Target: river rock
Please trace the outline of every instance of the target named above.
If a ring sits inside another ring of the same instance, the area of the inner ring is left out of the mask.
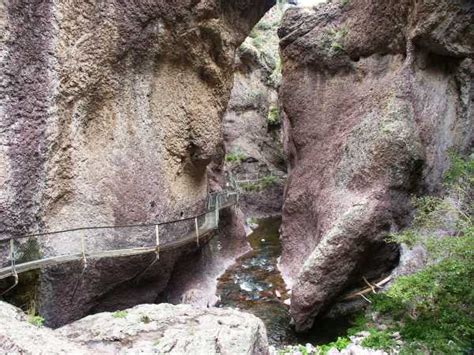
[[[440,191],[443,174],[449,165],[448,150],[466,153],[473,143],[473,91],[472,87],[474,47],[474,2],[466,0],[390,1],[366,0],[330,1],[312,8],[292,8],[286,12],[279,32],[284,71],[280,94],[284,120],[285,147],[290,164],[283,211],[282,237],[283,251],[280,266],[287,282],[292,288],[291,311],[297,330],[303,331],[311,327],[316,317],[324,313],[344,294],[352,289],[365,287],[363,276],[372,282],[386,276],[398,264],[399,248],[384,241],[388,233],[398,231],[409,223],[411,211],[410,200],[412,194]]]

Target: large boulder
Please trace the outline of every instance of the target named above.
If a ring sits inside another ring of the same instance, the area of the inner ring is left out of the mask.
[[[190,0],[86,1],[1,0],[0,5],[0,186],[0,240],[34,232],[65,229],[82,226],[117,225],[171,220],[201,212],[208,191],[207,164],[219,154],[222,143],[221,119],[226,107],[232,84],[234,53],[258,20],[274,4],[273,0],[203,1]],[[123,294],[124,283],[149,265],[154,256],[90,263],[83,279],[85,287],[77,289],[74,285],[81,272],[81,264],[42,272],[39,278],[39,308],[49,324],[57,326],[87,314],[93,308],[101,310],[100,299],[109,305],[114,299],[114,288]],[[65,234],[43,239],[32,253],[47,255],[80,250],[80,238],[85,235],[88,251],[127,245],[140,246],[139,242],[153,239],[153,228]],[[151,281],[135,289],[141,301],[153,302],[165,287],[176,262],[182,253],[178,252],[165,258],[151,270]],[[0,265],[6,261],[6,249],[0,251]],[[76,288],[80,301],[70,301]],[[133,303],[134,296],[130,296],[128,304]]]
[[[197,309],[188,305],[173,306],[168,304],[152,305],[142,305],[116,313],[101,313],[84,318],[61,328],[54,330],[29,324],[21,311],[10,305],[0,302],[0,351],[10,354],[133,354],[141,353],[148,354],[209,354],[264,355],[268,354],[268,345],[265,327],[261,320],[249,314],[230,309]]]
[[[411,193],[439,191],[443,173],[449,165],[448,150],[466,152],[472,145],[474,121],[472,103],[474,90],[472,84],[474,48],[474,2],[466,0],[387,1],[369,0],[332,1],[310,9],[291,9],[286,12],[279,32],[283,67],[283,80],[280,97],[285,117],[285,142],[290,164],[290,172],[284,204],[282,229],[283,251],[281,265],[286,281],[292,285],[291,312],[298,330],[305,330],[311,327],[316,316],[323,314],[347,289],[363,284],[363,277],[374,280],[387,274],[397,264],[399,251],[396,246],[384,242],[386,235],[405,226],[409,221]]]

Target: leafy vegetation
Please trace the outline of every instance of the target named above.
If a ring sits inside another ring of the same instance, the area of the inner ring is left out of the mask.
[[[281,21],[283,10],[281,6],[276,6],[266,14],[257,24],[252,30],[247,38],[242,44],[239,50],[241,53],[245,53],[249,56],[254,58],[254,61],[260,64],[262,68],[266,71],[268,76],[266,81],[267,85],[277,88],[281,79],[281,63],[278,53],[278,44],[279,40],[276,34],[277,29]]]
[[[364,347],[376,349],[386,350],[394,348],[396,345],[395,341],[393,338],[391,333],[387,331],[382,331],[372,328],[368,330],[370,335],[363,340],[361,344]]]
[[[113,319],[114,318],[120,319],[122,318],[126,318],[128,314],[128,312],[126,311],[117,311],[112,314]]]
[[[270,187],[278,183],[280,179],[276,176],[271,174],[263,177],[253,182],[244,182],[239,184],[239,186],[242,190],[250,192],[255,191],[260,191]]]
[[[322,33],[320,40],[320,48],[325,51],[331,56],[335,56],[344,53],[344,49],[343,42],[344,44],[344,39],[348,33],[348,30],[344,27],[329,29]]]
[[[350,0],[340,0],[340,6],[343,7],[344,7],[350,3]]]
[[[224,160],[226,161],[224,162],[240,164],[246,157],[243,153],[238,151],[234,151],[227,154],[226,155]]]
[[[469,353],[474,347],[474,290],[472,286],[474,279],[474,231],[473,218],[474,156],[463,158],[451,153],[451,166],[444,176],[445,194],[440,196],[426,196],[413,199],[415,214],[411,226],[400,233],[390,235],[387,241],[405,244],[409,247],[420,245],[427,249],[427,265],[419,271],[412,274],[398,277],[385,292],[369,296],[371,303],[367,310],[356,318],[353,325],[348,332],[348,336],[368,332],[368,336],[362,340],[361,345],[368,348],[381,349],[402,354],[462,354]],[[401,343],[397,344],[394,334],[400,337]],[[328,344],[320,349],[327,349],[334,345]],[[344,345],[344,338],[339,338],[340,343]]]
[[[268,111],[267,118],[267,122],[268,126],[276,126],[280,125],[280,121],[281,121],[280,117],[280,113],[278,108],[279,107],[271,105]]]
[[[327,344],[321,345],[316,348],[319,353],[322,354],[327,354],[331,348],[336,348],[337,350],[341,350],[347,347],[350,343],[350,342],[349,338],[345,337],[338,337],[336,341]]]
[[[28,315],[27,319],[29,323],[34,325],[38,327],[44,326],[43,325],[45,320],[44,319],[44,318],[38,315]]]
[[[27,316],[27,321],[31,324],[40,327],[44,325],[45,320],[42,316],[38,314],[36,307],[36,301],[33,299],[32,301],[31,299],[28,308],[26,312]]]
[[[472,286],[474,279],[474,236],[472,196],[474,181],[474,162],[473,155],[465,159],[451,153],[451,166],[445,175],[445,183],[448,193],[443,196],[424,196],[413,200],[416,211],[411,227],[400,233],[389,236],[389,241],[403,243],[410,247],[416,245],[423,245],[428,253],[428,265],[420,271],[410,275],[398,277],[385,293],[372,296],[372,305],[370,310],[389,317],[387,321],[390,331],[399,331],[404,343],[401,353],[427,352],[456,354],[472,349],[474,336],[474,290]],[[366,347],[386,348],[391,346],[386,333],[378,334],[372,335],[363,342]]]

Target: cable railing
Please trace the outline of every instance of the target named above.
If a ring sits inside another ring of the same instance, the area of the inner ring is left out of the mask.
[[[218,227],[219,221],[219,210],[234,205],[238,202],[238,193],[230,190],[225,190],[209,194],[207,198],[205,212],[191,217],[170,221],[123,225],[111,225],[80,227],[54,231],[48,231],[8,238],[0,241],[0,279],[12,276],[17,280],[20,273],[81,259],[85,268],[89,259],[116,257],[124,257],[155,252],[158,260],[160,253],[182,247],[190,243],[199,244],[210,232]]]

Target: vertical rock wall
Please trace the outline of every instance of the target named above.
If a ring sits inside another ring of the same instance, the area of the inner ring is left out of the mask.
[[[437,192],[448,162],[448,149],[465,153],[472,148],[473,130],[473,111],[474,3],[466,0],[444,1],[399,1],[349,0],[324,4],[312,9],[289,9],[279,30],[283,67],[283,80],[280,96],[285,115],[286,148],[290,162],[290,172],[284,205],[282,235],[284,248],[281,263],[287,281],[293,285],[291,311],[298,330],[305,330],[348,288],[356,286],[363,278],[376,279],[389,271],[397,263],[398,249],[384,242],[385,235],[406,225],[410,211],[409,200],[412,193]]]
[[[3,0],[0,4],[1,111],[0,122],[0,227],[3,238],[31,232],[80,226],[160,221],[191,214],[200,208],[207,193],[206,167],[222,143],[221,120],[230,93],[234,52],[260,17],[271,7],[273,1],[200,1],[196,0],[176,1],[147,0],[133,1],[48,1]],[[81,294],[82,305],[70,312],[64,299],[70,299],[74,281],[67,269],[44,272],[40,290],[42,311],[53,326],[83,315],[96,304],[95,300],[134,274],[145,262],[136,260],[103,264],[101,270],[93,268],[84,283],[90,287]],[[145,300],[152,301],[169,277],[175,259],[172,255],[166,265],[154,273],[165,281],[155,283]],[[51,249],[76,248],[78,244],[66,236],[51,241]],[[86,242],[92,249],[98,242],[92,239]],[[131,231],[128,240],[136,238]]]

